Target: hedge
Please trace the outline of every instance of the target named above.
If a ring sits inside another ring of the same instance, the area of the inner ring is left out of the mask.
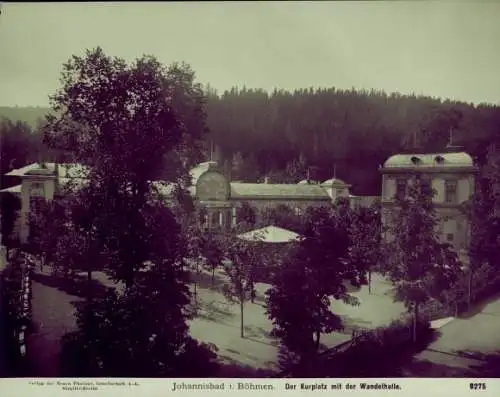
[[[332,349],[333,353],[320,356],[314,364],[307,369],[296,367],[291,373],[291,377],[394,377],[403,376],[401,367],[416,353],[422,350],[431,342],[434,332],[430,327],[430,322],[421,319],[417,324],[417,341],[413,343],[412,336],[413,325],[411,319],[407,320],[399,320],[386,327],[381,327],[373,330],[365,331],[348,343],[345,349],[337,351]]]

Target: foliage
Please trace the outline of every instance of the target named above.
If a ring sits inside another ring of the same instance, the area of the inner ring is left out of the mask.
[[[244,241],[233,236],[226,236],[223,241],[225,261],[225,270],[230,280],[228,284],[224,285],[223,292],[227,299],[233,302],[237,302],[240,307],[240,334],[243,339],[244,336],[244,305],[249,299],[253,300],[252,296],[254,287],[252,281],[252,270],[254,263],[254,259],[251,246],[248,242]]]
[[[398,199],[392,215],[397,218],[397,222],[393,220],[388,225],[389,237],[387,243],[387,251],[388,255],[385,270],[396,287],[396,299],[404,302],[408,310],[413,310],[415,327],[418,319],[418,307],[432,298],[442,299],[442,291],[448,291],[461,274],[461,266],[456,254],[447,243],[441,243],[436,231],[438,221],[432,201],[434,194],[431,186],[423,181],[418,174],[409,181],[407,198]]]
[[[426,118],[421,121],[420,126],[422,142],[420,144],[424,150],[433,150],[433,148],[439,147],[444,148],[449,143],[450,133],[460,128],[463,117],[462,111],[457,106],[445,106],[447,107],[434,106],[430,111]]]
[[[449,129],[453,127],[453,142],[465,146],[466,150],[476,156],[482,154],[485,143],[490,141],[500,113],[498,107],[486,105],[475,106],[414,95],[388,94],[378,91],[341,90],[333,88],[305,89],[292,91],[276,90],[270,93],[257,89],[231,89],[219,95],[210,96],[208,102],[208,122],[214,142],[219,145],[226,156],[231,159],[234,153],[241,152],[245,163],[252,153],[260,176],[270,175],[273,182],[289,182],[288,164],[300,162],[301,153],[308,166],[314,165],[319,167],[318,178],[322,181],[333,176],[333,165],[336,164],[337,175],[353,184],[353,194],[366,195],[379,194],[380,176],[377,169],[390,155],[413,147],[413,137],[416,130],[420,145],[431,152],[442,151],[448,142]],[[303,167],[294,178],[295,183],[307,177]]]
[[[300,234],[303,228],[303,218],[299,214],[295,213],[290,206],[284,204],[280,204],[274,207],[265,207],[258,216],[256,227],[265,227],[271,225],[277,226]]]
[[[0,293],[0,321],[2,328],[0,334],[3,339],[0,343],[7,348],[2,353],[7,362],[6,362],[10,376],[26,376],[28,371],[26,360],[20,355],[20,346],[18,336],[23,326],[27,332],[30,330],[31,306],[29,305],[28,317],[24,316],[23,309],[23,305],[25,301],[25,293],[27,293],[28,303],[31,299],[31,293],[24,288],[24,283],[23,276],[29,274],[30,268],[26,266],[26,256],[18,249],[12,249],[9,257],[9,261],[7,265],[0,274],[0,284],[1,288]]]
[[[382,227],[381,222],[381,212],[380,203],[376,203],[369,207],[365,207],[361,206],[354,211],[354,219],[349,228],[350,241],[349,258],[349,262],[351,265],[361,277],[361,283],[363,284],[367,281],[370,288],[370,278],[372,270],[376,269],[382,258],[381,243],[382,243],[381,236]],[[365,279],[368,275],[368,280]]]
[[[21,208],[21,201],[19,197],[11,193],[0,193],[1,223],[1,230],[2,240],[0,243],[1,244],[7,247],[14,245],[16,240],[17,240],[17,236],[13,235],[15,224],[18,217],[18,213]]]
[[[357,304],[356,299],[349,295],[343,281],[350,273],[346,261],[348,253],[348,240],[339,215],[324,208],[309,211],[303,238],[284,260],[281,270],[277,275],[272,287],[267,293],[267,312],[273,323],[273,334],[279,338],[286,349],[291,352],[303,363],[311,363],[319,350],[321,333],[329,333],[342,328],[341,318],[331,311],[330,299],[341,299],[350,304]]]
[[[469,250],[469,269],[467,277],[466,296],[467,306],[470,306],[476,296],[482,295],[483,290],[488,290],[497,283],[498,263],[497,258],[500,247],[500,196],[500,179],[498,175],[500,168],[500,136],[497,132],[495,139],[488,147],[486,158],[476,179],[475,193],[465,209],[471,226]]]
[[[0,179],[0,185],[2,189],[13,185],[15,178],[6,176],[4,174],[16,168],[19,168],[31,162],[39,160],[39,153],[41,149],[40,134],[33,134],[33,128],[26,123],[15,119],[10,119],[0,116],[0,168],[1,172]]]
[[[246,225],[249,229],[254,227],[257,222],[257,215],[256,211],[247,201],[242,202],[240,207],[237,208],[237,218],[238,224],[242,223]]]
[[[91,271],[103,268],[115,281],[123,283],[126,288],[119,294],[114,292],[105,297],[89,297],[78,310],[78,331],[69,338],[65,354],[82,353],[82,372],[91,376],[182,376],[177,372],[186,367],[185,354],[198,354],[200,368],[205,364],[200,359],[212,359],[210,353],[189,339],[186,306],[189,302],[188,276],[183,264],[187,254],[187,242],[183,235],[191,212],[188,203],[182,200],[182,191],[187,185],[187,170],[198,149],[198,143],[205,130],[199,86],[193,82],[194,75],[188,66],[175,64],[165,69],[154,57],[144,56],[128,66],[123,59],[109,57],[99,48],[87,52],[84,57],[75,56],[64,66],[61,80],[62,86],[52,99],[56,116],[48,117],[44,140],[52,147],[72,152],[75,161],[88,166],[84,184],[72,193],[70,230],[57,251],[63,261],[88,271],[90,280]],[[158,184],[153,181],[160,179],[166,183],[172,183],[179,194],[177,206],[166,206]]]
[[[410,361],[414,354],[422,350],[432,341],[434,334],[429,322],[419,320],[417,325],[418,331],[418,338],[416,342],[412,339],[412,323],[399,320],[387,326],[364,332],[355,337],[347,346],[339,351],[326,352],[318,361],[312,372],[302,367],[294,368],[293,377],[336,377],[369,378],[374,377],[381,378],[405,376],[402,372],[404,365]]]
[[[88,177],[88,186],[79,192],[80,202],[85,203],[85,212],[89,214],[82,227],[86,234],[94,233],[96,249],[105,256],[108,269],[114,278],[131,286],[135,274],[161,248],[165,255],[176,248],[176,223],[169,210],[164,208],[152,193],[151,182],[161,175],[166,182],[182,183],[187,174],[185,158],[191,141],[198,138],[204,128],[198,126],[198,120],[190,119],[202,112],[190,102],[198,103],[197,86],[189,86],[193,74],[187,66],[173,65],[166,70],[153,57],[145,56],[129,67],[123,60],[106,56],[100,48],[87,52],[84,58],[75,56],[65,65],[62,77],[62,87],[52,98],[55,110],[60,113],[60,117],[51,116],[45,132],[46,143],[73,151],[76,160],[91,167]],[[159,237],[160,229],[166,224],[171,225],[172,240],[165,244],[165,237]],[[173,110],[174,104],[183,114],[178,114]]]
[[[45,263],[52,263],[56,261],[57,249],[58,246],[64,246],[61,242],[60,237],[65,238],[68,230],[67,225],[68,218],[66,210],[67,206],[67,199],[57,198],[48,202],[42,198],[30,202],[30,210],[28,218],[29,233],[28,238],[28,250],[32,253],[37,255],[42,262],[42,266]]]
[[[167,302],[171,305],[173,299],[179,299],[174,290],[162,287],[161,282],[174,287],[170,274],[145,274],[145,278],[136,284],[122,296],[111,290],[104,298],[85,303],[78,312],[78,331],[66,335],[63,342],[62,361],[65,376],[94,377],[187,377],[196,376],[203,377],[212,376],[217,369],[216,356],[212,348],[199,343],[187,336],[187,327],[180,317],[174,317],[183,315],[179,312],[166,313],[164,307]],[[187,302],[175,302],[181,306]]]
[[[322,181],[333,176],[333,165],[336,164],[336,174],[353,185],[352,192],[359,195],[375,195],[380,193],[380,174],[377,168],[389,156],[402,150],[413,148],[414,132],[421,147],[432,152],[442,151],[448,142],[449,128],[453,128],[453,142],[463,146],[467,152],[480,159],[486,158],[486,148],[497,130],[500,117],[499,107],[485,104],[476,106],[469,104],[413,95],[389,94],[379,91],[342,90],[333,88],[299,89],[292,92],[280,90],[268,93],[262,90],[234,88],[218,95],[211,91],[204,99],[197,95],[200,100],[192,102],[203,109],[202,101],[206,103],[207,122],[211,132],[210,137],[216,147],[222,151],[221,165],[240,151],[243,162],[238,179],[255,182],[261,177],[269,175],[273,182],[288,182],[287,166],[292,162],[299,162],[302,154],[308,165],[319,166],[318,177]],[[0,108],[0,114],[12,120],[33,121],[32,113],[39,117],[47,113],[49,109]],[[303,167],[297,174],[296,181],[306,178]],[[19,162],[16,167],[32,162],[31,158]],[[2,144],[2,170],[5,166]],[[183,83],[189,79],[180,79]]]

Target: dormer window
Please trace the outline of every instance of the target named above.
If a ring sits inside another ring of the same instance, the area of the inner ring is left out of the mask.
[[[421,163],[421,159],[419,157],[413,156],[412,155],[411,160],[414,165],[419,165]]]
[[[443,164],[445,160],[444,157],[443,157],[439,155],[435,157],[435,159],[436,163],[441,164]]]

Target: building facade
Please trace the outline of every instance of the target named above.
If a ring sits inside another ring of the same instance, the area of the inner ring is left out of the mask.
[[[310,181],[302,181],[297,184],[274,184],[267,180],[263,183],[247,183],[228,180],[216,163],[211,161],[200,164],[190,171],[192,183],[188,190],[193,197],[205,210],[205,227],[219,226],[227,230],[239,222],[239,209],[246,203],[258,212],[281,205],[285,205],[293,210],[296,215],[301,215],[310,207],[328,206],[333,204],[337,198],[344,197],[349,198],[353,206],[362,205],[370,205],[377,197],[357,197],[349,194],[350,185],[339,179],[333,178],[322,183]],[[1,191],[19,195],[22,203],[19,219],[18,231],[21,242],[26,242],[29,233],[28,226],[28,216],[34,201],[41,199],[50,200],[61,191],[61,187],[73,182],[80,183],[85,179],[85,168],[79,165],[46,163],[42,166],[33,164],[10,172],[6,175],[20,177],[21,184]],[[173,191],[173,186],[159,181],[154,183],[167,202]]]
[[[449,152],[445,153],[425,154],[398,154],[390,157],[380,169],[382,176],[382,185],[381,198],[383,221],[386,222],[394,205],[396,197],[404,197],[407,193],[408,183],[417,172],[430,183],[435,192],[433,199],[434,206],[439,217],[438,232],[441,239],[451,244],[463,263],[468,263],[468,253],[470,227],[469,222],[463,208],[465,203],[469,201],[474,192],[475,184],[475,175],[477,171],[471,156],[464,152]]]

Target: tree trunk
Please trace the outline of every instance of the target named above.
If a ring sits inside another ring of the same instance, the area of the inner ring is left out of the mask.
[[[414,311],[413,328],[413,342],[415,343],[417,340],[417,333],[418,315],[419,317],[418,310],[418,305],[419,304],[415,303]]]
[[[368,271],[368,291],[370,295],[371,293],[371,285],[372,273],[370,268]]]
[[[467,306],[468,310],[470,310],[472,301],[472,284],[473,274],[472,270],[469,269],[468,280],[468,291],[467,302]]]
[[[87,295],[87,299],[90,300],[92,299],[92,292],[91,288],[92,276],[92,270],[88,270],[87,273],[87,289],[88,287]]]
[[[321,333],[318,329],[315,333],[315,344],[316,354],[319,350],[320,344],[320,339]]]
[[[197,282],[195,279],[194,284],[194,294],[195,302],[197,302]]]
[[[244,300],[242,299],[240,299],[240,328],[241,338],[244,338]]]
[[[212,265],[212,278],[211,283],[212,281],[212,286],[214,286],[215,282],[215,270],[216,266]]]

